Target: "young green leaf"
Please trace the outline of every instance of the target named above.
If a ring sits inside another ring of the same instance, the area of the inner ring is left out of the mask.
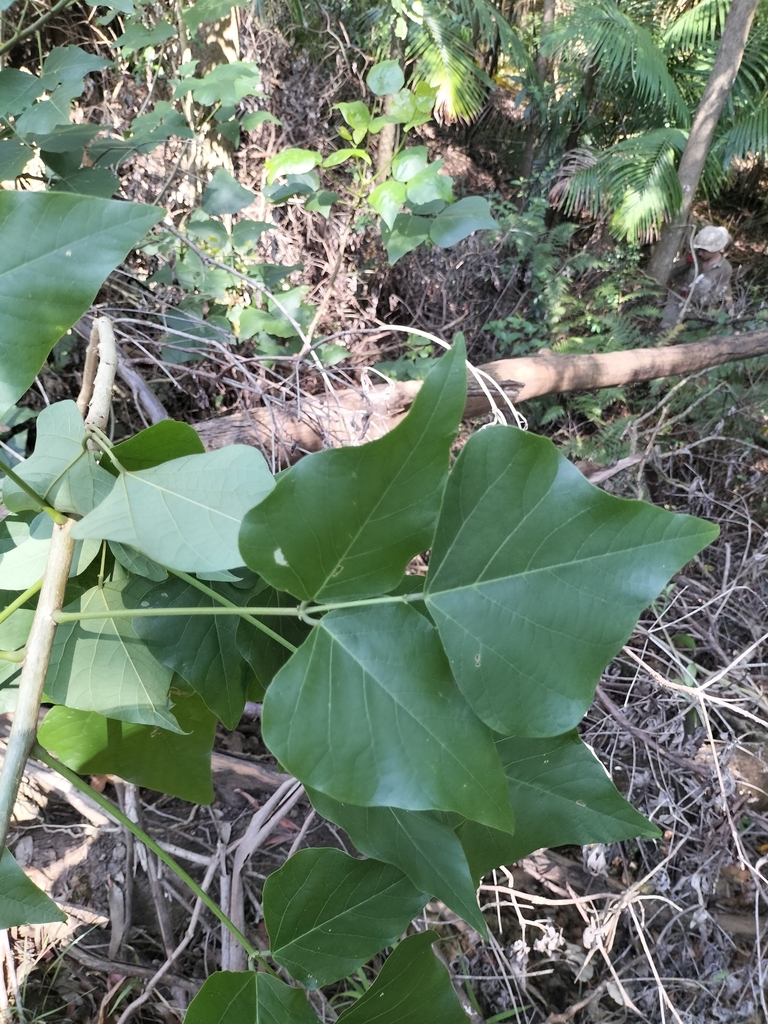
[[[323,167],[332,168],[340,165],[350,159],[361,159],[368,164],[371,165],[371,159],[368,153],[364,150],[351,148],[339,150],[329,155],[323,162]]]
[[[476,899],[476,888],[481,874],[471,873],[464,850],[450,822],[453,816],[434,812],[414,812],[391,807],[360,807],[337,801],[308,787],[308,794],[316,810],[326,818],[345,830],[357,849],[365,855],[395,866],[405,873],[416,888],[439,899],[482,934],[486,934],[486,927]],[[476,826],[484,833],[492,831],[483,826]],[[510,862],[501,857],[498,863]]]
[[[424,616],[405,604],[328,613],[271,683],[263,705],[263,739],[281,763],[304,783],[339,800],[361,806],[394,806],[412,810],[452,810],[495,827],[512,831],[513,823],[505,777],[489,731],[473,715],[456,688],[435,629]]]
[[[190,572],[229,569],[243,564],[237,545],[238,532],[245,512],[263,499],[273,489],[274,481],[262,456],[254,449],[240,444],[212,452],[175,459],[150,469],[120,475],[107,499],[73,528],[72,536],[76,538],[92,537],[126,543],[168,568]]]
[[[416,248],[428,239],[432,222],[425,217],[406,214],[397,214],[391,229],[381,227],[381,236],[387,252],[389,262],[392,266],[404,255]]]
[[[435,932],[427,931],[408,937],[395,948],[371,987],[347,1010],[338,1018],[338,1024],[466,1024],[467,1017],[454,991],[448,970],[434,955],[430,946],[440,938]]]
[[[184,1024],[319,1024],[318,1018],[308,1005],[304,991],[290,987],[271,975],[260,972],[248,971],[244,972],[216,972],[208,978],[190,1004],[184,1019]]]
[[[547,440],[510,427],[491,427],[474,435],[463,449],[448,482],[432,552],[427,587],[427,605],[438,628],[458,684],[480,718],[499,733],[521,736],[553,736],[571,730],[588,709],[601,671],[629,637],[640,613],[680,567],[717,536],[717,527],[688,516],[674,515],[644,503],[611,497],[590,484]]]
[[[40,924],[65,921],[67,916],[59,910],[55,903],[28,878],[6,847],[0,857],[0,928],[5,929],[28,924]]]
[[[430,238],[439,247],[450,247],[478,230],[487,229],[497,229],[499,225],[492,217],[488,200],[478,196],[466,197],[451,205],[437,215],[430,229]]]
[[[388,228],[392,229],[401,207],[405,203],[407,195],[407,184],[389,179],[376,187],[368,197],[368,202],[381,217]]]
[[[273,586],[307,600],[339,600],[383,594],[398,584],[409,560],[430,545],[444,484],[450,449],[464,409],[466,390],[463,343],[459,342],[438,362],[426,380],[405,420],[385,437],[360,447],[330,450],[307,457],[279,476],[275,492],[245,516],[240,535],[242,559]]]
[[[38,742],[67,766],[80,774],[111,774],[131,783],[199,804],[210,804],[214,797],[211,773],[211,753],[215,732],[216,720],[198,695],[179,693],[173,696],[173,713],[183,733],[179,734],[152,726],[135,724],[107,718],[97,713],[56,706],[48,712],[38,732]]]
[[[179,733],[180,729],[171,711],[168,692],[173,672],[158,663],[135,633],[129,618],[107,618],[61,623],[56,630],[45,687],[49,701],[84,711],[95,711],[107,717],[138,724],[154,725]],[[71,611],[108,611],[126,608],[123,591],[128,581],[90,589],[64,610]]]
[[[85,515],[107,497],[115,481],[97,462],[93,454],[86,449],[86,435],[82,417],[74,401],[63,401],[45,408],[37,418],[37,440],[33,455],[16,469],[17,475],[23,480],[50,505],[62,512]],[[39,505],[9,478],[3,484],[3,501],[10,511],[38,510]]]
[[[296,175],[305,174],[321,163],[323,158],[319,152],[293,148],[280,153],[264,162],[268,175],[267,184],[271,185],[277,176],[292,174]]]
[[[292,856],[280,869],[269,876],[264,886],[263,903],[265,924],[270,937],[271,956],[309,989],[321,987],[343,978],[400,937],[407,926],[423,909],[428,897],[414,887],[401,870],[374,860],[360,861],[334,849],[306,849]]]
[[[230,729],[234,729],[241,717],[247,694],[248,678],[245,661],[236,643],[238,624],[237,616],[213,616],[207,617],[185,617],[179,616],[133,619],[133,628],[159,662],[178,673],[202,698],[209,709]],[[176,607],[219,608],[220,604],[196,588],[177,578],[172,578],[154,587],[141,580],[132,580],[125,589],[125,599],[135,607],[172,608]],[[221,583],[214,586],[230,600],[242,602],[245,592]]]
[[[427,166],[428,151],[426,146],[415,146],[403,150],[394,157],[392,164],[392,176],[397,182],[407,183],[419,172]]]
[[[241,185],[223,168],[218,168],[215,172],[211,181],[204,191],[201,202],[202,210],[211,215],[234,214],[247,207],[255,200],[255,194]]]
[[[404,86],[404,74],[397,60],[387,60],[376,64],[372,67],[366,78],[367,85],[375,95],[380,96],[390,95],[399,91]]]
[[[168,578],[168,573],[165,568],[129,546],[121,544],[112,540],[108,545],[117,563],[134,575],[156,582],[162,582]]]
[[[0,233],[4,241],[0,254],[0,277],[3,281],[0,308],[0,408],[7,409],[28,389],[53,346],[88,308],[106,277],[125,257],[127,253],[165,213],[161,208],[70,195],[6,190],[0,192]]]

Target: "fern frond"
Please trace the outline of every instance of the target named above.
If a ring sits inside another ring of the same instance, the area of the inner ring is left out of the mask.
[[[598,66],[600,87],[604,91],[621,83],[631,82],[636,99],[643,103],[659,103],[683,126],[690,124],[690,113],[681,92],[668,70],[664,54],[655,43],[649,30],[637,24],[609,0],[577,0],[573,14],[559,19],[542,44],[542,51],[551,56],[571,56],[585,67]]]

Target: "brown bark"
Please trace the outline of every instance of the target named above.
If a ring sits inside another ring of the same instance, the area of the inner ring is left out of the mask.
[[[196,425],[206,448],[214,449],[238,442],[258,446],[275,465],[289,464],[307,452],[346,445],[358,445],[382,436],[402,421],[422,384],[417,380],[372,387],[365,391],[348,390],[334,395],[303,398],[300,413],[294,405],[260,407]],[[546,352],[530,357],[495,361],[482,367],[516,403],[549,394],[620,386],[665,377],[688,374],[728,362],[768,355],[768,329],[727,337],[712,337],[692,344],[591,355],[562,355]],[[489,410],[487,399],[471,378],[466,411],[467,417],[486,415]],[[498,403],[503,409],[504,401],[499,394]]]
[[[675,220],[665,224],[648,268],[648,274],[662,286],[667,283],[675,256],[682,244],[684,231],[689,219],[698,185],[720,116],[727,102],[742,60],[758,0],[732,0],[725,22],[714,66],[698,106],[678,170],[678,174],[683,196],[682,206]]]

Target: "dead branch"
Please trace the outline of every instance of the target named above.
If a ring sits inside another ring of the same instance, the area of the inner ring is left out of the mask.
[[[300,414],[295,404],[272,405],[226,416],[195,426],[207,448],[214,449],[233,443],[252,444],[271,454],[276,449],[277,461],[284,464],[294,461],[302,454],[324,448],[359,444],[373,440],[395,427],[404,417],[422,383],[418,381],[404,381],[326,396],[303,397]],[[624,351],[605,354],[565,355],[545,351],[530,357],[494,361],[482,367],[516,403],[549,394],[613,387],[695,372],[729,362],[768,354],[768,329],[724,337],[714,336],[692,344]],[[488,413],[488,402],[483,393],[471,387],[466,408],[468,418]]]

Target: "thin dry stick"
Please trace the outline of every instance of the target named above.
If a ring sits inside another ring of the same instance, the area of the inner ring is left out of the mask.
[[[231,846],[230,850],[237,847],[232,870],[228,916],[239,930],[243,931],[245,927],[245,913],[242,874],[247,860],[258,847],[278,825],[280,821],[304,794],[304,789],[295,779],[291,779],[282,785],[254,816],[245,833],[237,843]],[[221,965],[224,970],[244,970],[246,965],[245,950],[230,945],[228,966]]]
[[[94,427],[103,430],[107,427],[112,397],[112,390],[118,366],[118,356],[112,324],[108,318],[100,317],[94,323],[93,330],[97,331],[99,340],[98,348],[99,362],[93,385],[93,392],[85,422],[86,427]]]
[[[96,319],[91,326],[90,339],[86,351],[83,375],[81,387],[76,403],[80,415],[84,418],[93,394],[95,377],[98,365],[99,333]]]
[[[125,1024],[138,1009],[147,1002],[152,992],[161,981],[174,962],[189,945],[194,936],[203,905],[202,900],[197,898],[189,924],[184,936],[176,947],[168,956],[165,962],[148,982],[141,996],[128,1005],[118,1020],[117,1024]],[[207,891],[219,862],[218,854],[210,862],[201,886],[202,890]]]

